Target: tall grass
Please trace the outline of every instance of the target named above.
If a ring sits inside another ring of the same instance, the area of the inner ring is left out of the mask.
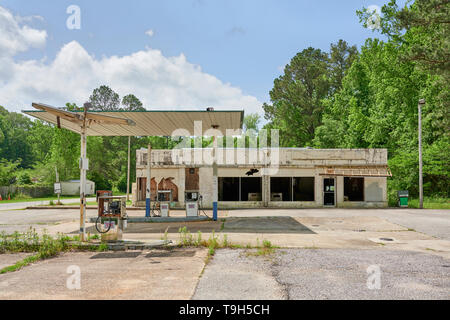
[[[429,197],[424,197],[424,208],[427,209],[450,209],[450,200],[449,198]],[[411,208],[419,208],[419,199],[409,199],[408,202],[408,207]]]
[[[23,233],[14,232],[13,234],[7,234],[3,232],[0,235],[0,254],[24,252],[29,253],[34,253],[33,255],[29,256],[13,265],[4,268],[0,270],[0,274],[13,271],[17,271],[23,267],[39,260],[50,258],[55,256],[62,252],[73,250],[80,250],[103,251],[108,249],[107,247],[100,245],[99,247],[90,245],[86,246],[80,243],[76,235],[72,238],[63,234],[58,234],[55,238],[45,233],[41,236],[31,227],[27,232]]]

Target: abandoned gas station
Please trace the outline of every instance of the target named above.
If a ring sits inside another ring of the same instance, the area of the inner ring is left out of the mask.
[[[270,147],[250,148],[221,148],[218,139],[232,132],[235,136],[242,129],[244,111],[216,111],[212,109],[192,111],[132,111],[90,112],[87,103],[83,111],[72,112],[39,103],[32,103],[37,110],[22,112],[34,117],[80,134],[81,141],[80,160],[80,228],[81,240],[85,239],[86,205],[86,173],[89,168],[86,149],[87,136],[161,136],[184,137],[213,137],[211,148],[176,148],[172,150],[152,150],[151,145],[136,152],[136,181],[132,186],[133,205],[138,207],[145,206],[145,221],[157,217],[169,217],[170,208],[185,208],[187,218],[199,219],[201,209],[212,208],[212,220],[218,220],[218,208],[253,208],[276,207],[288,208],[321,207],[387,207],[387,177],[392,176],[387,164],[387,149],[334,149],[326,150]],[[125,200],[104,196],[105,205],[99,206],[99,219],[116,217],[121,230],[126,227],[127,218]],[[160,214],[155,215],[153,209],[157,204]]]
[[[387,177],[391,175],[387,162],[387,149],[319,149],[281,148],[276,150],[266,149],[224,149],[219,148],[217,152],[217,172],[218,186],[217,190],[218,208],[222,209],[239,208],[262,208],[266,207],[285,208],[336,207],[387,207]],[[212,187],[213,171],[212,165],[193,163],[197,152],[206,156],[213,150],[204,149],[152,150],[151,159],[152,174],[151,185],[152,200],[157,200],[158,193],[163,192],[171,194],[169,200],[174,208],[184,208],[186,200],[192,192],[201,194],[204,208],[212,208],[214,196]],[[136,182],[132,185],[133,206],[145,206],[145,188],[147,181],[146,173],[148,154],[147,148],[136,151]],[[276,152],[276,157],[270,154]]]

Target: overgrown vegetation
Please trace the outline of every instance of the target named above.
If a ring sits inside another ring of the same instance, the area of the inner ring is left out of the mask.
[[[373,37],[368,39],[359,51],[342,40],[332,44],[329,53],[310,47],[297,54],[285,68],[284,74],[274,80],[274,86],[270,93],[271,103],[264,105],[265,117],[269,122],[265,128],[280,129],[280,144],[284,147],[349,148],[387,148],[389,156],[388,162],[393,175],[388,181],[388,194],[390,205],[396,205],[397,190],[409,190],[411,197],[418,197],[418,102],[422,97],[427,101],[422,111],[423,130],[424,192],[428,197],[450,198],[450,132],[449,41],[450,27],[448,23],[450,4],[449,0],[422,0],[410,1],[402,8],[393,0],[383,6],[379,30],[373,30],[387,36],[387,42]],[[357,13],[365,27],[374,13],[364,9]]]
[[[450,2],[446,0],[423,0],[407,1],[405,7],[399,7],[396,0],[390,0],[382,9],[379,32],[388,38],[384,41],[375,37],[367,39],[364,45],[359,49],[343,40],[336,40],[327,51],[315,48],[302,48],[285,67],[283,74],[275,80],[270,95],[270,102],[263,105],[267,129],[280,129],[280,147],[353,148],[387,148],[389,153],[388,163],[394,176],[388,180],[388,196],[390,205],[396,205],[396,190],[409,190],[411,197],[418,197],[418,116],[417,105],[420,98],[427,100],[422,112],[423,128],[424,194],[430,197],[450,198],[450,140],[449,33]],[[61,181],[79,177],[78,162],[80,147],[79,135],[40,121],[33,121],[20,113],[10,112],[0,106],[0,185],[54,184],[57,168]],[[125,192],[128,137],[88,137],[87,149],[90,166],[87,178],[95,182],[97,189]],[[93,90],[91,97],[85,97],[94,111],[124,110],[144,110],[142,103],[131,93],[121,99],[115,91],[105,85]],[[131,154],[150,142],[155,149],[171,149],[181,140],[164,137],[131,137]],[[260,119],[256,113],[244,118],[244,129],[257,130]],[[367,27],[373,13],[364,8],[357,12],[363,27]],[[131,156],[131,182],[135,179],[136,157]],[[82,111],[83,107],[67,102],[65,110]],[[194,140],[186,137],[185,146],[193,146]],[[209,145],[212,140],[199,138],[203,146]],[[238,138],[234,138],[234,146],[238,145]]]
[[[424,200],[424,208],[427,209],[450,209],[450,200],[447,198],[441,198],[425,197]],[[419,199],[409,199],[408,203],[408,207],[411,208],[419,208]]]
[[[0,234],[0,254],[24,252],[33,254],[11,266],[8,266],[0,270],[0,274],[8,272],[16,271],[28,265],[37,261],[53,257],[63,252],[78,250],[87,251],[106,251],[108,248],[106,244],[94,245],[87,245],[79,242],[79,236],[70,237],[63,234],[58,234],[55,238],[45,233],[43,235],[39,235],[34,229],[30,228],[27,232],[23,233],[15,232],[9,235],[4,232]],[[87,241],[98,239],[98,235],[89,236]]]
[[[275,248],[269,240],[263,240],[262,243],[262,245],[259,245],[259,241],[258,240],[258,244],[256,247],[256,251],[247,251],[246,255],[247,254],[249,256],[267,256],[271,255],[275,252]]]
[[[261,244],[258,238],[256,247],[249,244],[245,246],[233,244],[228,240],[228,234],[222,234],[222,239],[213,230],[208,240],[202,240],[202,234],[199,230],[196,236],[192,235],[186,226],[179,228],[179,239],[178,246],[183,247],[204,247],[208,249],[208,253],[206,263],[213,257],[217,249],[221,249],[225,248],[232,249],[247,249],[246,254],[256,256],[267,256],[273,254],[276,248],[269,240],[263,240]],[[167,239],[167,229],[166,232],[162,238],[163,239]],[[256,249],[256,251],[251,251],[252,249]]]

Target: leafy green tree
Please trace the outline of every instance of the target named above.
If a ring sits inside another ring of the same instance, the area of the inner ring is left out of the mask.
[[[120,109],[120,99],[119,95],[106,85],[103,85],[98,88],[94,89],[92,94],[89,99],[89,101],[91,104],[92,110],[105,111],[115,111]]]
[[[9,161],[5,159],[0,159],[0,186],[8,186],[16,181],[16,171],[20,163],[19,161],[13,162]]]
[[[26,138],[26,143],[30,145],[32,151],[33,157],[33,167],[36,162],[43,161],[47,160],[50,152],[51,144],[49,141],[54,133],[54,126],[44,122],[40,120],[34,120],[31,128],[29,133]]]
[[[29,168],[33,165],[34,159],[31,145],[26,141],[32,127],[32,121],[27,117],[19,113],[13,112],[9,112],[4,108],[0,106],[0,157],[14,162],[20,159],[20,167]]]
[[[17,183],[20,185],[28,185],[32,184],[31,177],[29,172],[25,170],[23,170],[17,174]]]
[[[418,1],[410,7],[400,10],[395,7],[395,0],[383,7],[382,30],[389,35],[389,40],[385,42],[375,39],[368,39],[362,48],[359,58],[355,61],[342,82],[342,88],[333,95],[324,101],[325,107],[322,125],[317,128],[314,143],[315,147],[328,148],[388,148],[389,164],[394,177],[388,181],[390,200],[396,199],[395,190],[406,189],[415,197],[418,193],[418,139],[417,135],[418,119],[417,106],[419,98],[424,98],[427,102],[422,111],[423,127],[424,173],[424,188],[425,194],[449,195],[450,158],[448,155],[449,145],[448,98],[448,82],[445,75],[440,72],[445,64],[429,64],[410,55],[423,44],[427,31],[411,22],[402,29],[398,27],[404,12],[411,12],[415,15],[432,17],[433,13],[426,10],[429,6],[424,5],[423,1]],[[435,42],[441,46],[445,46],[445,39]],[[361,16],[363,21],[368,16]]]
[[[335,44],[331,44],[330,51],[330,57],[329,61],[330,65],[330,75],[333,91],[334,92],[338,91],[342,86],[342,82],[345,76],[355,60],[357,59],[358,55],[358,50],[356,46],[349,46],[347,42],[341,39]]]
[[[315,128],[321,124],[321,114],[324,108],[322,100],[328,96],[331,84],[328,75],[328,55],[320,50],[312,48],[308,48],[297,54],[285,68],[283,75],[274,80],[274,86],[270,93],[272,104],[268,104],[264,103],[263,108],[265,112],[265,118],[280,130],[280,144],[283,146],[309,146],[314,138]]]
[[[134,95],[133,94],[129,94],[129,95],[124,96],[122,100],[122,106],[123,104],[126,108],[125,109],[129,111],[144,111],[146,110],[143,106],[142,102]]]
[[[405,5],[400,9],[396,0],[392,0],[381,8],[382,13],[380,21],[380,32],[386,35],[392,40],[401,44],[406,44],[403,48],[402,57],[408,60],[418,62],[420,66],[429,71],[448,75],[450,64],[450,26],[449,22],[450,12],[450,0],[408,0]],[[364,8],[357,12],[361,22],[367,28],[367,22],[372,14],[367,8]]]
[[[54,127],[53,136],[51,142],[51,147],[49,152],[48,159],[45,163],[47,165],[45,182],[49,183],[53,183],[56,177],[55,168],[58,170],[60,180],[62,181],[79,177],[80,138],[80,135],[76,133],[63,128],[61,129]]]
[[[243,122],[243,127],[245,131],[251,129],[255,131],[257,131],[259,130],[259,126],[261,119],[260,120],[260,115],[256,113],[252,113],[245,116]]]

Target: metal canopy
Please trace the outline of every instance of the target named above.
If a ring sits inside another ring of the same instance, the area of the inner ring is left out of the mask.
[[[182,111],[152,110],[150,111],[97,111],[88,113],[90,120],[87,124],[86,131],[86,136],[171,136],[175,130],[186,130],[192,137],[194,134],[194,123],[201,120],[202,134],[214,127],[225,135],[227,129],[237,130],[242,128],[244,111]],[[73,119],[73,115],[79,115],[82,119],[83,111],[69,112],[39,103],[33,103],[32,106],[41,110],[26,110],[22,112],[38,119],[58,125],[58,116],[60,127],[65,128],[71,131],[81,134],[81,129],[76,119]],[[198,126],[196,133],[200,130]]]

